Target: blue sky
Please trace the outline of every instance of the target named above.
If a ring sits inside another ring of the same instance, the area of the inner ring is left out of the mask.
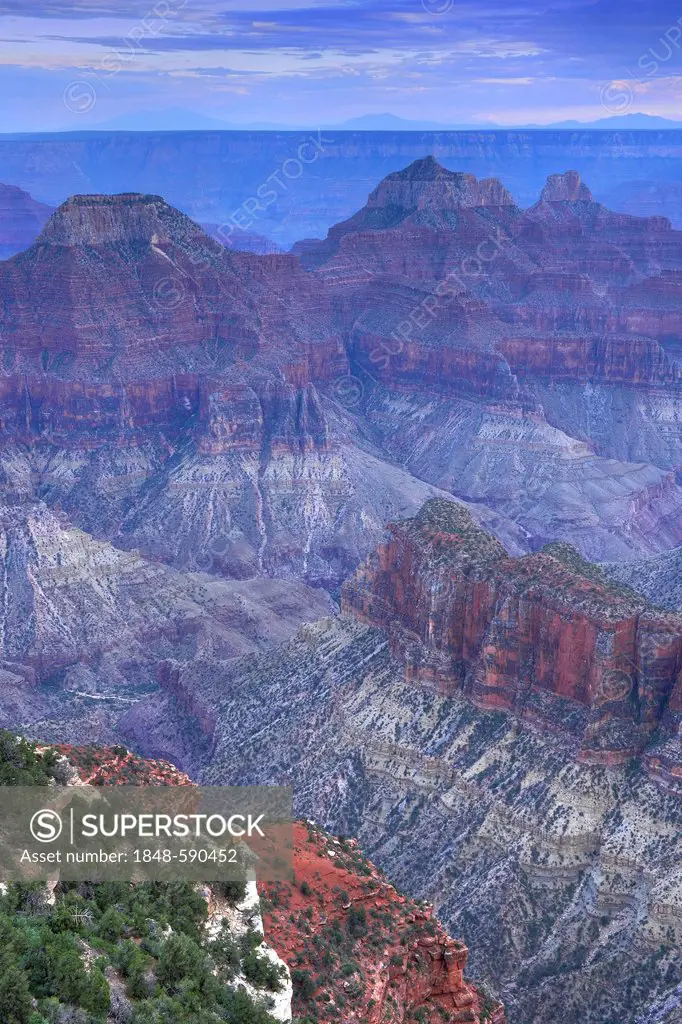
[[[235,123],[263,121],[294,125],[336,123],[365,114],[389,112],[409,119],[422,118],[446,124],[545,123],[565,119],[592,120],[610,114],[640,111],[682,119],[682,6],[664,0],[397,0],[0,0],[0,88],[3,98],[0,131],[87,128],[130,113],[181,108]]]

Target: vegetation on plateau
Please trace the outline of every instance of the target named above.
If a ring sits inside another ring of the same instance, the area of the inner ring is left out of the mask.
[[[207,902],[191,883],[146,882],[142,883],[59,883],[52,893],[43,883],[3,885],[0,889],[0,1022],[11,1024],[165,1024],[273,1024],[273,1017],[234,980],[240,975],[265,994],[278,990],[282,982],[277,968],[257,951],[263,936],[251,930],[238,941],[231,933],[226,918],[217,936],[209,939],[205,929],[208,913]],[[37,752],[36,746],[0,730],[0,782],[4,785],[51,785],[59,775],[60,759],[53,751]],[[214,890],[233,904],[243,899],[245,888],[238,883],[216,883]]]

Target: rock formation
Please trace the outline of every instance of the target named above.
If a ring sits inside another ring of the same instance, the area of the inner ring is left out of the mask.
[[[293,784],[297,810],[346,835],[357,835],[374,860],[413,895],[432,900],[444,921],[473,951],[473,971],[503,996],[513,1022],[536,1024],[560,1017],[570,1024],[636,1024],[657,1006],[672,1004],[682,979],[682,851],[680,657],[681,617],[655,607],[562,544],[514,559],[460,507],[439,500],[429,503],[415,519],[392,525],[389,538],[343,588],[343,618],[305,626],[282,647],[225,663],[198,659],[186,666],[169,660],[160,667],[161,692],[133,707],[119,725],[132,744],[182,753],[185,764],[204,782]]]
[[[307,274],[294,256],[231,252],[156,195],[74,196],[55,213],[32,248],[0,266],[0,295],[7,296],[0,319],[0,459],[9,478],[8,493],[43,499],[99,538],[187,570],[193,558],[227,576],[292,575],[333,590],[374,546],[389,518],[410,513],[439,491],[480,506],[487,523],[515,553],[557,539],[574,543],[586,557],[615,560],[664,551],[680,544],[682,440],[673,407],[680,384],[674,344],[680,238],[665,222],[609,214],[573,174],[555,176],[537,206],[522,212],[499,183],[451,172],[430,158],[385,178],[362,212],[331,230],[328,241],[300,247]]]
[[[110,197],[75,197],[57,211],[32,249],[0,266],[0,293],[10,296],[0,315],[0,343],[3,371],[0,375],[0,459],[5,469],[5,497],[9,502],[43,499],[99,538],[187,569],[211,569],[228,577],[247,578],[266,573],[336,586],[375,542],[389,517],[415,508],[438,490],[413,478],[387,460],[345,410],[322,396],[320,387],[347,373],[348,361],[325,291],[290,255],[255,256],[226,250],[190,220],[155,196],[126,195]]]
[[[682,394],[678,307],[682,237],[664,218],[637,218],[611,212],[597,202],[575,171],[551,176],[539,202],[526,211],[517,207],[499,183],[450,172],[429,158],[385,179],[358,214],[330,230],[326,241],[298,243],[294,251],[331,289],[365,399],[358,405],[389,452],[414,473],[464,499],[490,504],[528,530],[534,548],[557,538],[573,543],[589,558],[628,559],[655,535],[663,539],[662,549],[678,545],[680,489],[676,473],[682,463],[682,439],[675,411]],[[627,540],[615,522],[625,516],[631,525]]]
[[[555,544],[524,558],[510,559],[501,544],[478,527],[463,507],[436,499],[426,505],[415,519],[390,526],[390,540],[344,585],[342,610],[389,633],[392,654],[405,666],[406,678],[449,695],[461,690],[480,708],[505,710],[548,731],[563,730],[578,747],[580,759],[594,763],[623,763],[642,753],[657,729],[675,739],[682,720],[682,616],[655,609],[636,593],[606,577],[567,545]],[[670,785],[682,792],[682,749],[676,766],[668,765]]]

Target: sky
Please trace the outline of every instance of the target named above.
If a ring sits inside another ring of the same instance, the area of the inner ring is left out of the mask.
[[[609,115],[642,112],[682,120],[682,0],[378,0],[0,0],[0,132],[90,129],[132,115],[174,119],[176,109],[234,124],[328,125],[369,114],[389,113],[408,119],[425,119],[446,125],[545,124],[568,119],[590,121]]]

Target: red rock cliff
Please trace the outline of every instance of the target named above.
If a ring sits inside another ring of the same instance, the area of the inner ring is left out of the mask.
[[[262,417],[272,417],[297,444],[324,443],[326,434],[310,384],[334,379],[347,370],[347,356],[333,325],[331,304],[321,283],[302,271],[296,257],[231,252],[206,235],[199,226],[156,196],[129,194],[117,196],[75,196],[55,212],[30,250],[0,264],[0,350],[3,371],[0,389],[3,436],[31,443],[37,438],[96,446],[112,436],[140,436],[151,429],[176,433],[190,424],[212,450],[243,445],[247,439],[258,449],[262,443]]]
[[[404,664],[407,678],[449,694],[462,690],[481,708],[505,710],[544,729],[558,730],[571,738],[582,758],[597,763],[617,763],[642,753],[661,722],[675,729],[682,692],[682,616],[653,609],[632,590],[610,584],[597,567],[585,562],[569,545],[552,545],[535,555],[510,559],[501,544],[477,527],[463,506],[435,499],[414,519],[391,525],[389,541],[359,569],[343,590],[343,611],[387,630],[394,655]]]

